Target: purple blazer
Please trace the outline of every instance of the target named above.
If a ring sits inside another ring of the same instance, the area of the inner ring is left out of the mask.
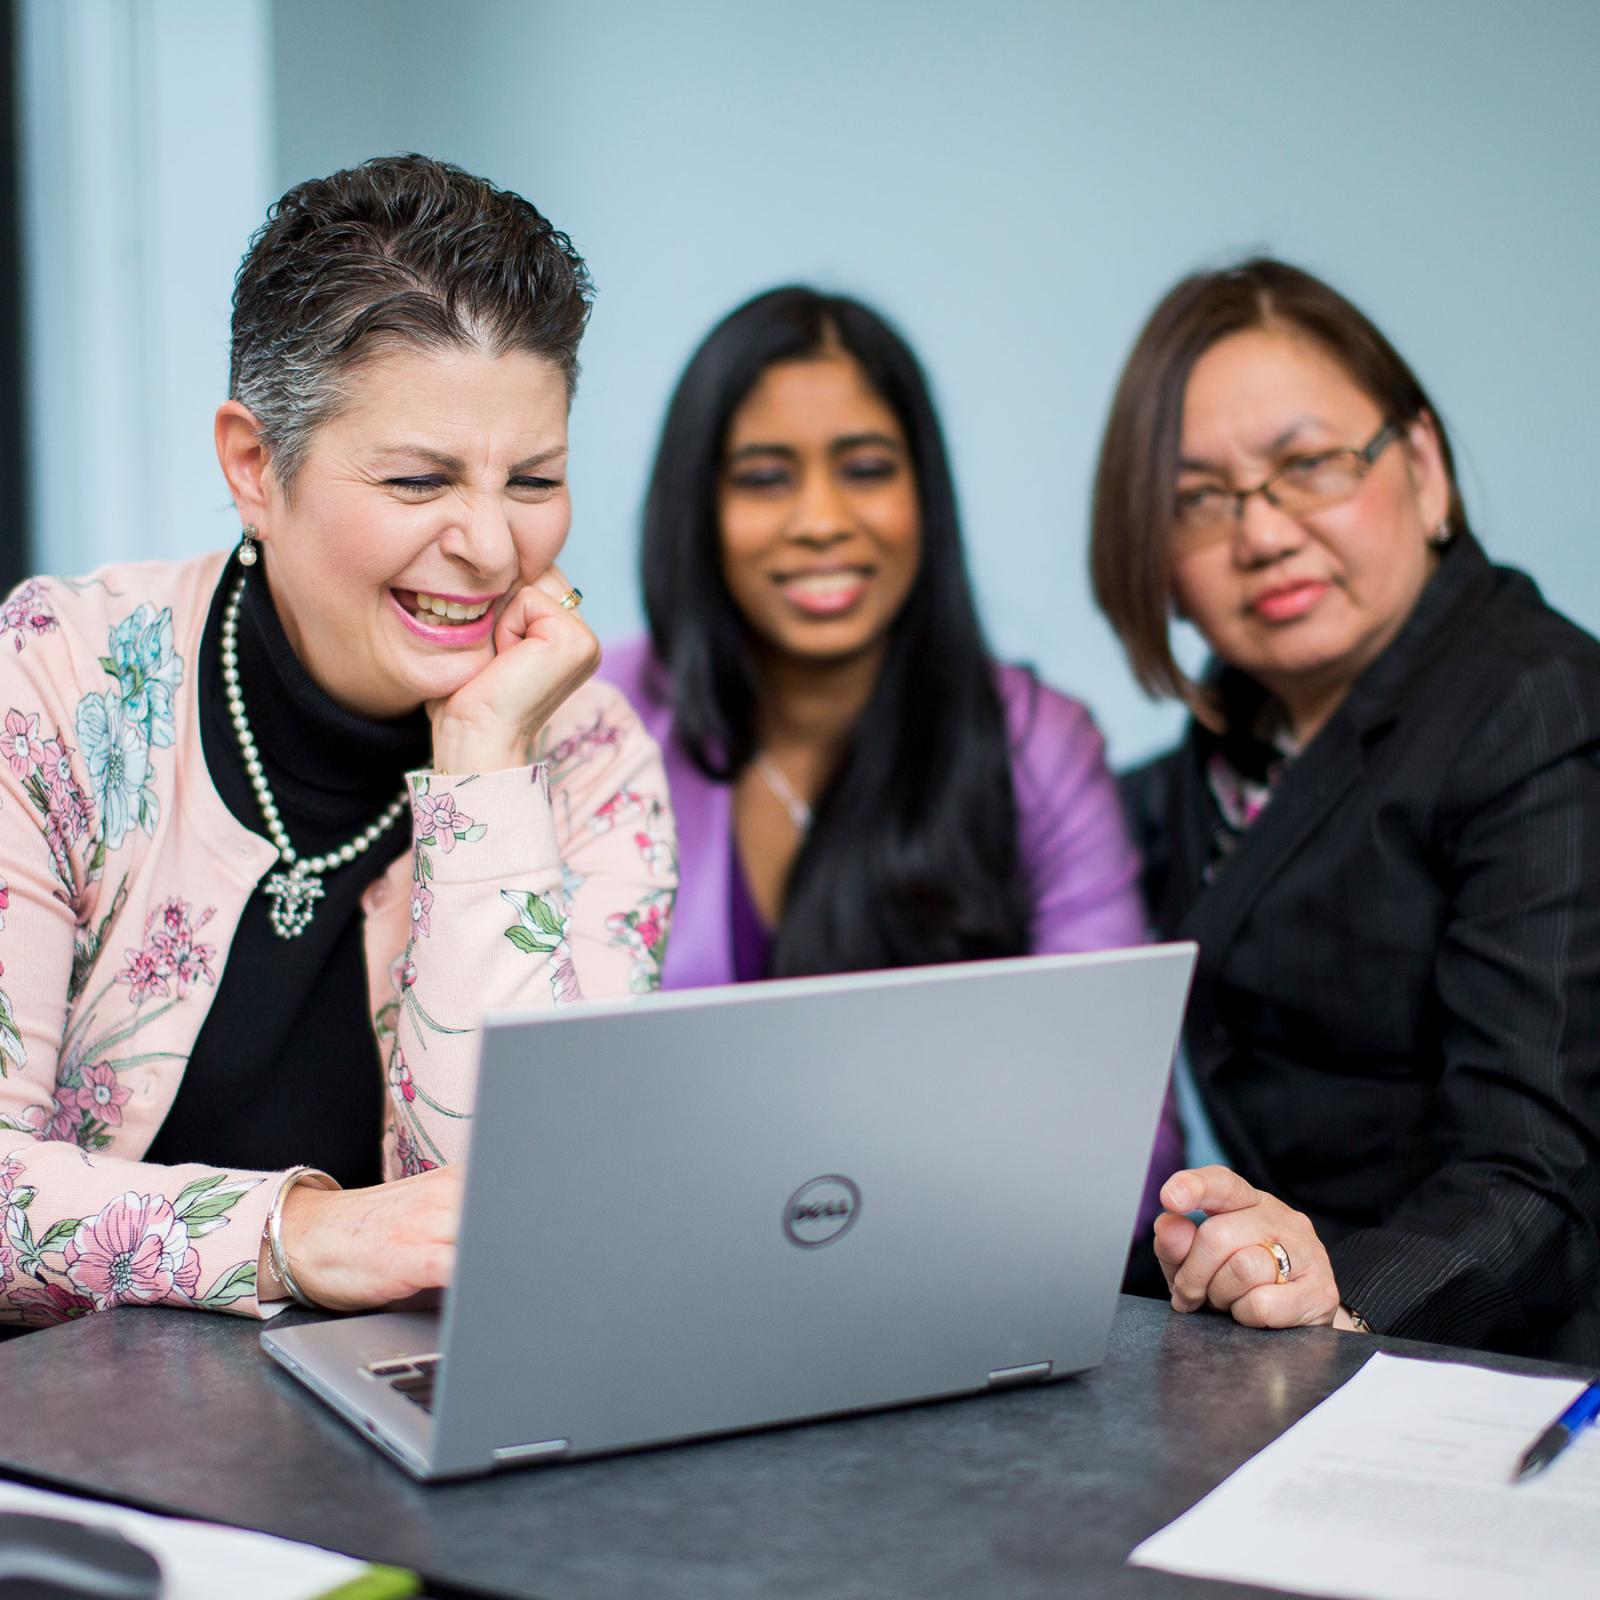
[[[1146,940],[1145,918],[1138,888],[1139,868],[1113,779],[1104,761],[1104,743],[1086,707],[1046,687],[1025,668],[996,666],[996,682],[1010,733],[1021,859],[1035,896],[1031,954],[1073,952],[1138,945]],[[732,847],[731,789],[703,775],[673,733],[670,685],[644,637],[606,646],[599,675],[620,689],[661,747],[678,834],[679,886],[662,975],[665,990],[721,985],[735,982],[730,907]],[[1164,1179],[1183,1164],[1183,1140],[1170,1090],[1157,1135],[1138,1225],[1143,1240],[1160,1208],[1155,1196]]]

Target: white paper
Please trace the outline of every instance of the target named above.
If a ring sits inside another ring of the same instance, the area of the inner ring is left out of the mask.
[[[1183,1516],[1137,1547],[1130,1564],[1347,1600],[1542,1600],[1600,1594],[1600,1428],[1587,1429],[1542,1475],[1514,1485],[1512,1475],[1527,1445],[1583,1390],[1581,1382],[1498,1373],[1466,1365],[1410,1360],[1375,1353],[1359,1373]]]
[[[155,1515],[0,1481],[0,1511],[59,1517],[120,1532],[155,1556],[163,1568],[162,1600],[216,1600],[225,1594],[231,1600],[311,1600],[355,1579],[367,1570],[367,1563],[310,1546],[234,1528]]]

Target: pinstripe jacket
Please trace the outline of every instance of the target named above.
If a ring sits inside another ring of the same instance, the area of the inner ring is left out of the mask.
[[[1194,725],[1178,749],[1123,781],[1137,836],[1146,851],[1145,893],[1159,931],[1202,946],[1186,1039],[1197,1085],[1225,1148],[1242,1175],[1310,1215],[1329,1251],[1343,1300],[1382,1333],[1594,1362],[1600,1352],[1600,643],[1548,607],[1528,577],[1490,565],[1476,542],[1461,536],[1448,552],[1405,627],[1287,773],[1270,804],[1207,883],[1204,870],[1220,820],[1205,774],[1216,737]],[[1259,687],[1222,674],[1233,727],[1249,727]]]

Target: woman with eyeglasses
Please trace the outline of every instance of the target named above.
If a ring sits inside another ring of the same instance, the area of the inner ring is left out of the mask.
[[[1400,356],[1362,313],[1316,277],[1273,260],[1188,277],[1160,303],[1135,344],[1112,405],[1095,486],[1092,562],[1096,593],[1145,688],[1185,699],[1194,717],[1180,746],[1125,784],[1147,861],[1146,898],[1160,933],[1197,939],[1202,951],[1185,1037],[1196,1084],[1230,1164],[1176,1172],[1163,1188],[1155,1248],[1179,1312],[1211,1307],[1255,1327],[1319,1325],[1593,1361],[1600,1345],[1600,643],[1549,607],[1527,576],[1491,565],[1469,529],[1440,415]],[[1169,638],[1170,615],[1190,620],[1212,650],[1212,667],[1197,684],[1178,668]]]
[[[600,673],[621,689],[662,745],[678,829],[680,885],[661,981],[670,988],[1136,944],[1145,937],[1136,865],[1099,734],[1085,708],[989,655],[967,573],[950,465],[926,380],[910,347],[877,312],[855,300],[792,285],[755,296],[714,327],[691,358],[669,405],[647,497],[641,558],[651,637],[607,649]],[[1181,1137],[1169,1104],[1159,1135],[1139,1238],[1148,1240],[1160,1180],[1181,1161]]]

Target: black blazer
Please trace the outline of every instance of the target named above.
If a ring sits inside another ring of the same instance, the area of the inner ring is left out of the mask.
[[[1309,1215],[1329,1250],[1343,1300],[1380,1332],[1493,1349],[1600,1361],[1600,643],[1552,610],[1526,576],[1490,566],[1474,540],[1456,539],[1395,642],[1363,674],[1208,885],[1201,876],[1220,822],[1204,770],[1216,738],[1195,724],[1177,750],[1124,779],[1124,794],[1146,859],[1146,900],[1161,935],[1196,939],[1202,949],[1185,1034],[1195,1081],[1224,1147],[1243,1176]],[[1247,725],[1260,688],[1224,673],[1233,726]]]

